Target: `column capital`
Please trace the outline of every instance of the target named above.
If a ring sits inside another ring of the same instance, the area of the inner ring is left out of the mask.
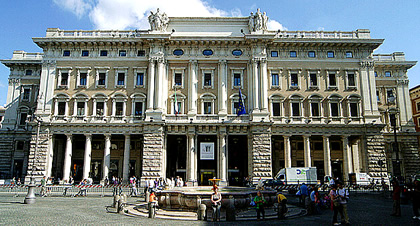
[[[283,138],[291,139],[289,138],[293,135],[285,134],[287,135],[283,135],[282,134]]]
[[[331,135],[322,135],[323,138],[326,139],[331,137]]]
[[[69,133],[64,134],[66,135],[67,139],[72,139],[72,137],[73,135]]]
[[[106,139],[110,139],[111,138],[111,134],[104,134],[105,138]]]
[[[88,133],[87,133],[83,135],[87,137],[85,138],[91,138],[92,136],[92,134]]]
[[[347,139],[351,136],[349,135],[341,135],[341,138],[346,139]]]
[[[312,136],[309,134],[308,134],[301,135],[305,138],[310,138]]]
[[[127,139],[127,137],[130,138],[131,134],[129,133],[125,133],[123,134]]]

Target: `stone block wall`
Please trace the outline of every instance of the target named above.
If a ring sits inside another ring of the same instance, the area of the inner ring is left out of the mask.
[[[268,179],[272,178],[272,172],[271,149],[271,135],[267,133],[261,133],[255,134],[255,132],[252,136],[252,171],[253,183],[257,182],[260,178],[264,179]]]
[[[144,139],[143,158],[142,181],[144,181],[144,178],[156,178],[163,177],[164,152],[163,151],[164,145],[164,141],[163,126],[147,126],[144,130]]]
[[[385,144],[383,135],[368,135],[367,138],[367,159],[368,171],[369,175],[375,179],[375,180],[379,179],[379,181],[382,177],[386,177],[388,176],[387,171],[387,164],[393,164],[387,162],[387,158],[385,150]],[[384,164],[385,165],[381,166],[377,163],[381,159]]]

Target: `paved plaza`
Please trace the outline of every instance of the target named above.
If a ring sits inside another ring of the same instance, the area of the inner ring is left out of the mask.
[[[37,197],[35,204],[29,205],[23,204],[24,196],[14,197],[12,193],[0,192],[0,225],[82,225],[177,225],[210,225],[214,224],[210,222],[164,220],[158,219],[151,219],[139,217],[131,217],[120,214],[113,213],[113,208],[108,212],[106,207],[111,205],[113,199],[111,196],[101,197],[99,195],[91,194],[87,197]],[[392,200],[377,194],[351,194],[351,201],[348,206],[350,219],[352,225],[420,225],[420,220],[412,220],[412,209],[411,204],[402,205],[402,217],[398,218],[390,216],[392,208]],[[216,223],[223,225],[236,225],[241,224],[254,225],[330,225],[332,217],[332,210],[324,210],[321,215],[309,216],[303,216],[291,219],[281,220],[272,220],[261,222],[250,221],[224,222]],[[128,199],[128,203],[135,203],[143,198],[132,197]],[[294,197],[288,197],[292,203],[297,201]]]

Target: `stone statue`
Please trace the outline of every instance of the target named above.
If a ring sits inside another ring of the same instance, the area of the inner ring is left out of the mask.
[[[259,8],[258,7],[256,14],[255,12],[255,16],[251,11],[251,14],[249,18],[249,22],[248,24],[250,31],[250,32],[254,32],[263,31],[267,30],[268,17],[266,16],[266,12],[262,13],[261,12]]]
[[[169,21],[169,19],[166,13],[160,13],[159,8],[158,8],[155,14],[154,12],[150,11],[150,15],[148,16],[148,20],[150,24],[152,32],[153,31],[158,31],[165,32],[167,29]]]

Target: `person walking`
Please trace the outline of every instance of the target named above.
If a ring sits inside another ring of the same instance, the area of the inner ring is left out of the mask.
[[[392,182],[393,188],[392,197],[393,195],[393,210],[391,216],[395,216],[400,217],[401,215],[400,200],[400,196],[401,190],[399,184],[399,183],[395,178]]]
[[[213,212],[213,221],[220,221],[220,213],[222,197],[220,193],[218,193],[218,188],[216,188],[215,187],[214,192],[211,197],[212,206]]]
[[[309,191],[308,193],[308,188],[306,184],[304,183],[303,182],[299,190],[300,194],[300,197],[299,202],[301,206],[305,207],[305,206],[306,196],[307,198]]]
[[[280,219],[284,219],[286,218],[286,214],[288,210],[287,207],[287,199],[282,193],[278,193],[277,197],[278,207],[278,218]]]
[[[338,185],[338,189],[339,201],[343,215],[341,216],[343,216],[341,220],[343,223],[343,219],[346,225],[349,225],[349,219],[347,209],[347,204],[349,197],[349,193],[347,189],[343,187],[343,186],[342,182],[338,182],[337,185]],[[344,216],[344,220],[343,218]]]
[[[257,195],[254,199],[255,205],[256,203],[257,220],[260,220],[260,216],[262,213],[262,220],[264,220],[265,216],[264,203],[265,205],[266,201],[263,196],[260,190],[259,192],[258,190]]]
[[[418,180],[417,179],[414,183],[414,189],[412,193],[412,198],[413,198],[412,202],[413,208],[413,212],[414,214],[413,219],[417,219],[420,220],[419,207],[420,209],[420,181]]]
[[[338,223],[337,216],[338,218],[338,213],[340,213],[342,220],[343,218],[343,212],[341,206],[339,202],[339,197],[337,189],[337,185],[333,184],[332,187],[331,192],[330,190],[329,194],[331,201],[331,207],[334,212],[333,215],[333,225],[340,225],[340,223]]]
[[[46,176],[44,176],[41,180],[41,197],[46,197],[47,193],[46,195]]]

